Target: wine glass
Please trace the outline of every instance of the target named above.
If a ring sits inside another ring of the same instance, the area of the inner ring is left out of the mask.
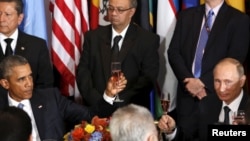
[[[170,94],[168,93],[166,94],[162,93],[161,96],[161,105],[163,110],[163,114],[167,114],[168,113],[168,109],[170,104]]]
[[[245,117],[245,111],[243,110],[239,110],[235,112],[234,113],[233,117],[234,121],[235,122],[239,125],[241,125],[246,124]]]
[[[121,72],[121,63],[119,62],[111,62],[111,71],[113,78],[113,87],[117,87],[118,83],[119,85],[119,80]],[[114,102],[122,102],[125,100],[121,100],[119,97],[119,94],[117,94],[115,99]]]

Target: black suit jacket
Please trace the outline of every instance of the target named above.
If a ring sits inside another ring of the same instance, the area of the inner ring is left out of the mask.
[[[224,2],[219,10],[209,35],[202,61],[202,69],[200,79],[205,85],[205,88],[208,96],[201,100],[192,97],[186,90],[183,81],[186,78],[194,78],[192,71],[192,67],[198,40],[199,40],[199,36],[205,11],[205,5],[202,5],[184,10],[178,13],[176,26],[168,51],[168,57],[172,68],[179,82],[178,84],[177,97],[177,113],[179,125],[185,126],[184,130],[190,134],[196,134],[196,132],[204,131],[197,126],[198,121],[203,128],[208,123],[213,123],[212,119],[216,121],[216,115],[213,109],[219,106],[219,100],[214,90],[213,77],[213,69],[218,61],[226,57],[231,57],[236,59],[243,63],[247,55],[249,44],[249,19],[248,15],[244,14],[237,10],[229,6]],[[193,120],[198,119],[200,120]]]
[[[65,123],[69,122],[72,123],[78,124],[83,120],[91,121],[92,117],[93,117],[94,113],[87,108],[81,105],[79,105],[68,99],[60,94],[60,92],[55,88],[48,88],[46,89],[35,89],[33,92],[32,98],[30,100],[31,105],[33,113],[38,130],[41,140],[48,139],[56,139],[57,141],[61,141],[63,137],[63,136],[66,132],[65,127]],[[9,106],[7,95],[7,93],[1,91],[0,96],[0,109],[2,109],[8,106]]]
[[[45,40],[42,39],[34,36],[29,35],[19,30],[18,35],[16,47],[14,51],[14,54],[19,55],[25,57],[28,61],[31,67],[34,84],[35,87],[52,87],[54,82],[54,78],[53,74],[52,65],[50,60],[49,51],[46,44]],[[1,48],[0,50],[0,60],[1,62],[4,58],[4,54]]]
[[[157,78],[159,67],[158,46],[159,48],[159,37],[155,34],[149,32],[141,28],[137,25],[132,22],[129,26],[122,45],[119,55],[120,59],[122,63],[122,71],[128,81],[126,88],[119,95],[124,101],[120,106],[133,102],[141,105],[148,106],[149,100],[149,94],[153,87],[153,82],[155,82]],[[106,86],[107,82],[111,75],[111,44],[112,32],[111,25],[106,26],[98,28],[97,30],[87,32],[85,35],[83,50],[77,70],[77,76],[76,78],[79,90],[83,97],[85,104],[92,106],[97,104],[102,97]]]

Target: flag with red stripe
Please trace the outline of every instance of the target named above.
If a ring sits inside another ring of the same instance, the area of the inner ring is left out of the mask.
[[[160,38],[159,57],[160,55],[160,68],[158,80],[159,88],[160,89],[158,92],[160,96],[162,93],[166,94],[170,94],[170,103],[169,112],[171,112],[176,106],[176,101],[177,83],[178,83],[176,78],[170,65],[168,59],[167,51],[174,31],[176,22],[176,15],[179,10],[179,1],[177,0],[158,0],[157,13],[157,22],[156,31]],[[161,114],[159,113],[155,113],[159,115]]]
[[[76,67],[78,65],[81,51],[82,51],[82,46],[84,39],[84,34],[89,28],[88,17],[88,13],[87,0],[50,0],[50,9],[52,13],[52,26],[51,53],[52,61],[60,76],[60,89],[63,95],[68,96],[74,96],[77,101],[81,98],[75,81]]]

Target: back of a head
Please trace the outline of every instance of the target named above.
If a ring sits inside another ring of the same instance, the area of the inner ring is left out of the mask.
[[[2,141],[28,141],[30,138],[32,130],[31,120],[27,113],[24,111],[18,108],[14,107],[8,107],[0,111],[0,134],[1,132],[0,139]]]
[[[157,131],[156,127],[154,123],[154,120],[149,110],[144,107],[132,104],[129,105],[118,109],[113,113],[110,123],[110,130],[112,141],[146,141],[150,136],[154,138],[156,141],[157,137]]]

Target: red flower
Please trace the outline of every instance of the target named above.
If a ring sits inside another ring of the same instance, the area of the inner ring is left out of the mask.
[[[78,127],[76,127],[72,132],[72,137],[74,141],[81,141],[81,139],[82,139],[84,135],[84,131],[82,127],[80,126]]]

